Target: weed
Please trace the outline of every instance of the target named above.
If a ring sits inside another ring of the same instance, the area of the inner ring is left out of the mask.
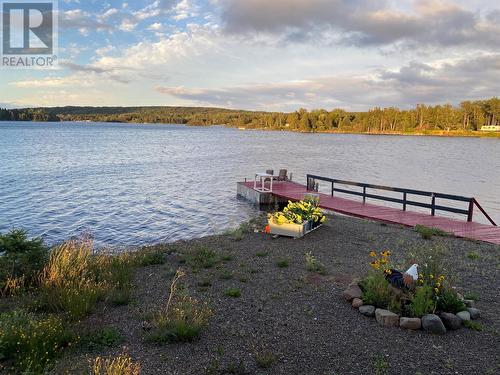
[[[275,361],[276,360],[276,356],[270,351],[263,351],[255,354],[255,359],[258,366],[265,369],[270,368]]]
[[[305,255],[306,269],[310,272],[314,272],[322,274],[326,273],[325,272],[325,268],[324,264],[323,264],[317,260],[311,252],[307,252]]]
[[[483,328],[481,324],[477,322],[469,320],[470,321],[464,321],[463,323],[465,327],[474,330],[479,331],[483,331]]]
[[[411,312],[414,317],[421,317],[433,311],[435,307],[435,304],[433,298],[433,291],[432,287],[428,285],[423,286],[418,288],[417,289],[409,307]]]
[[[241,293],[240,289],[234,287],[230,287],[232,288],[228,288],[225,292],[225,295],[229,297],[237,298],[241,296]]]
[[[243,362],[241,361],[237,363],[232,363],[228,364],[224,372],[224,373],[236,375],[242,375],[247,374],[247,371],[245,366]]]
[[[12,360],[14,365],[15,369],[20,370],[24,373],[43,373],[45,368],[50,365],[64,347],[70,343],[73,337],[67,329],[62,319],[52,315],[37,317],[33,314],[22,310],[14,310],[0,315],[0,360]]]
[[[199,281],[198,281],[197,285],[200,287],[209,287],[213,284],[212,283],[210,278],[205,278]]]
[[[229,262],[229,261],[233,260],[233,256],[229,254],[225,254],[227,255],[222,256],[221,260],[225,262]]]
[[[465,309],[465,305],[462,300],[458,297],[456,293],[448,288],[444,288],[441,292],[437,301],[437,309],[448,312],[455,313],[455,314]]]
[[[161,248],[153,247],[146,247],[132,254],[132,256],[134,259],[134,263],[139,266],[148,266],[164,264],[166,260],[165,257],[165,252]]]
[[[390,301],[392,294],[389,285],[384,277],[383,273],[372,270],[362,282],[361,281],[362,297],[363,301],[367,304],[371,304],[381,308],[386,308]]]
[[[478,301],[479,299],[480,298],[478,293],[473,291],[469,291],[464,294],[464,298],[468,300]]]
[[[185,258],[186,263],[194,269],[201,269],[206,268],[204,269],[212,268],[219,260],[215,252],[212,250],[205,247],[198,247],[188,253]]]
[[[169,297],[165,306],[153,316],[153,330],[149,337],[150,340],[160,343],[179,341],[191,341],[198,336],[200,332],[206,325],[212,314],[211,310],[206,303],[202,303],[195,299],[186,295],[180,296],[177,295],[178,285],[179,280],[186,275],[183,270],[178,269],[172,281],[170,289]]]
[[[231,271],[227,270],[223,270],[220,274],[219,277],[220,279],[225,280],[229,280],[233,278],[233,273]]]
[[[377,355],[379,356],[375,356],[372,360],[372,365],[375,371],[375,375],[385,375],[389,374],[389,364],[387,360],[384,355]]]
[[[288,258],[281,258],[276,261],[276,265],[280,268],[285,268],[289,267],[290,261],[290,259]]]
[[[468,259],[472,260],[476,260],[480,258],[480,254],[479,253],[475,251],[470,251],[472,252],[467,253],[467,255],[466,255]]]
[[[93,360],[90,373],[92,375],[140,375],[140,364],[134,363],[130,357],[126,354],[122,354],[116,357],[110,357],[106,358],[98,357]]]
[[[113,347],[123,342],[124,338],[122,334],[116,329],[112,327],[106,327],[100,330],[84,335],[80,340],[80,345],[90,351],[98,351],[102,350],[106,348]]]
[[[268,256],[268,252],[264,251],[258,251],[256,254],[257,257],[264,257]]]
[[[245,283],[249,280],[244,276],[240,276],[239,279],[240,282]]]
[[[431,239],[434,236],[445,236],[443,237],[449,236],[449,234],[441,229],[428,227],[421,225],[416,225],[414,228],[415,231],[421,235],[421,237],[427,240]]]

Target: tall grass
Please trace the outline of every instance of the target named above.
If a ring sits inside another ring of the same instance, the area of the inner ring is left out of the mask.
[[[114,358],[113,357],[107,358],[98,357],[94,359],[91,370],[90,375],[140,375],[140,363],[134,363],[130,357],[126,354],[122,354]]]

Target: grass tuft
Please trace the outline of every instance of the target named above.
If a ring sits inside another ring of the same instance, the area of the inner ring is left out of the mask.
[[[229,297],[238,298],[241,296],[241,292],[239,288],[231,287],[232,288],[228,288],[225,292],[225,295]]]
[[[276,361],[276,357],[275,354],[270,351],[263,351],[255,354],[255,358],[257,365],[261,368],[265,369],[270,368],[275,361]]]
[[[420,234],[422,238],[428,240],[432,239],[433,236],[441,236],[446,237],[450,234],[440,229],[436,228],[427,227],[422,225],[416,225],[414,228],[415,231]]]
[[[281,268],[285,268],[289,267],[290,261],[290,259],[288,258],[281,258],[276,261],[276,263],[277,267]]]
[[[205,247],[197,247],[189,252],[189,253],[185,255],[185,260],[186,264],[196,270],[199,269],[206,269],[211,268],[218,263],[219,259],[215,251]]]
[[[131,358],[128,355],[122,354],[116,357],[110,357],[106,358],[98,357],[93,360],[90,373],[92,375],[140,375],[140,364],[133,362]]]
[[[305,258],[306,266],[307,271],[312,272],[320,273],[321,274],[325,274],[326,270],[324,264],[323,264],[317,260],[311,252],[309,252],[305,254]]]
[[[477,322],[471,320],[469,321],[464,321],[463,323],[465,327],[474,330],[479,331],[483,331],[483,328],[481,324]]]

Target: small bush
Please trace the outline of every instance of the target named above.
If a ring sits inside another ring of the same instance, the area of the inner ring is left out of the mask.
[[[93,360],[90,373],[92,375],[140,375],[140,364],[133,362],[131,358],[128,355],[122,354],[117,357],[113,358],[114,357],[104,358],[98,357]]]
[[[229,288],[225,291],[225,295],[229,297],[238,298],[241,296],[241,292],[240,289],[232,287],[233,288]]]
[[[480,323],[473,321],[469,320],[471,321],[464,321],[463,323],[465,327],[470,329],[478,331],[482,331],[483,329],[482,325]]]
[[[289,266],[290,260],[289,258],[280,258],[282,259],[278,259],[276,263],[277,267],[282,268],[287,268]]]
[[[465,310],[465,305],[461,299],[457,295],[454,291],[448,288],[444,288],[439,295],[437,301],[437,309],[441,311],[454,313],[455,314],[461,311]]]
[[[14,310],[6,313],[0,314],[0,361],[9,360],[13,361],[15,369],[22,371],[24,373],[36,374],[43,373],[46,368],[50,365],[64,347],[72,340],[72,336],[67,329],[62,319],[52,315],[37,317],[33,314],[22,310]]]
[[[29,285],[36,283],[38,274],[42,269],[47,261],[48,253],[48,248],[44,246],[43,242],[40,238],[28,239],[26,230],[13,230],[6,234],[0,234],[0,290],[4,289],[8,279],[12,280],[14,279],[23,278],[23,285]]]
[[[80,340],[80,345],[88,350],[93,351],[99,351],[108,348],[113,347],[123,342],[124,338],[122,334],[116,329],[112,327],[106,327],[95,332],[89,333],[83,336]]]
[[[414,317],[421,317],[433,311],[435,307],[435,304],[433,298],[433,290],[431,286],[424,285],[420,287],[416,288],[415,294],[410,304],[409,309]]]
[[[311,252],[309,252],[305,254],[306,269],[310,272],[315,272],[323,274],[325,273],[325,266],[314,257]]]
[[[421,225],[415,225],[414,230],[422,236],[422,238],[429,240],[430,239],[434,236],[446,236],[450,235],[446,232],[440,229],[436,228],[432,228]]]
[[[373,269],[361,283],[362,295],[363,300],[366,304],[370,304],[382,308],[386,308],[391,300],[392,294],[388,283],[384,276],[384,274]]]
[[[256,353],[255,358],[257,365],[261,368],[265,369],[270,368],[275,361],[276,360],[276,356],[270,351],[264,351]]]
[[[207,325],[212,313],[208,305],[188,296],[177,296],[178,282],[186,274],[180,268],[173,279],[170,289],[169,298],[166,305],[155,314],[152,321],[153,329],[149,336],[149,340],[160,343],[165,343],[179,341],[183,342],[190,341],[197,337],[202,329]]]
[[[188,253],[185,258],[186,263],[194,269],[201,269],[206,268],[204,269],[212,268],[219,260],[216,253],[212,250],[204,247],[199,247],[201,248],[196,248]]]

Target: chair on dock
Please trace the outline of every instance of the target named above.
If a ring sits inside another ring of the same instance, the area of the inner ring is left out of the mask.
[[[279,174],[276,179],[278,181],[288,181],[287,170],[288,169],[280,169],[279,172]]]

